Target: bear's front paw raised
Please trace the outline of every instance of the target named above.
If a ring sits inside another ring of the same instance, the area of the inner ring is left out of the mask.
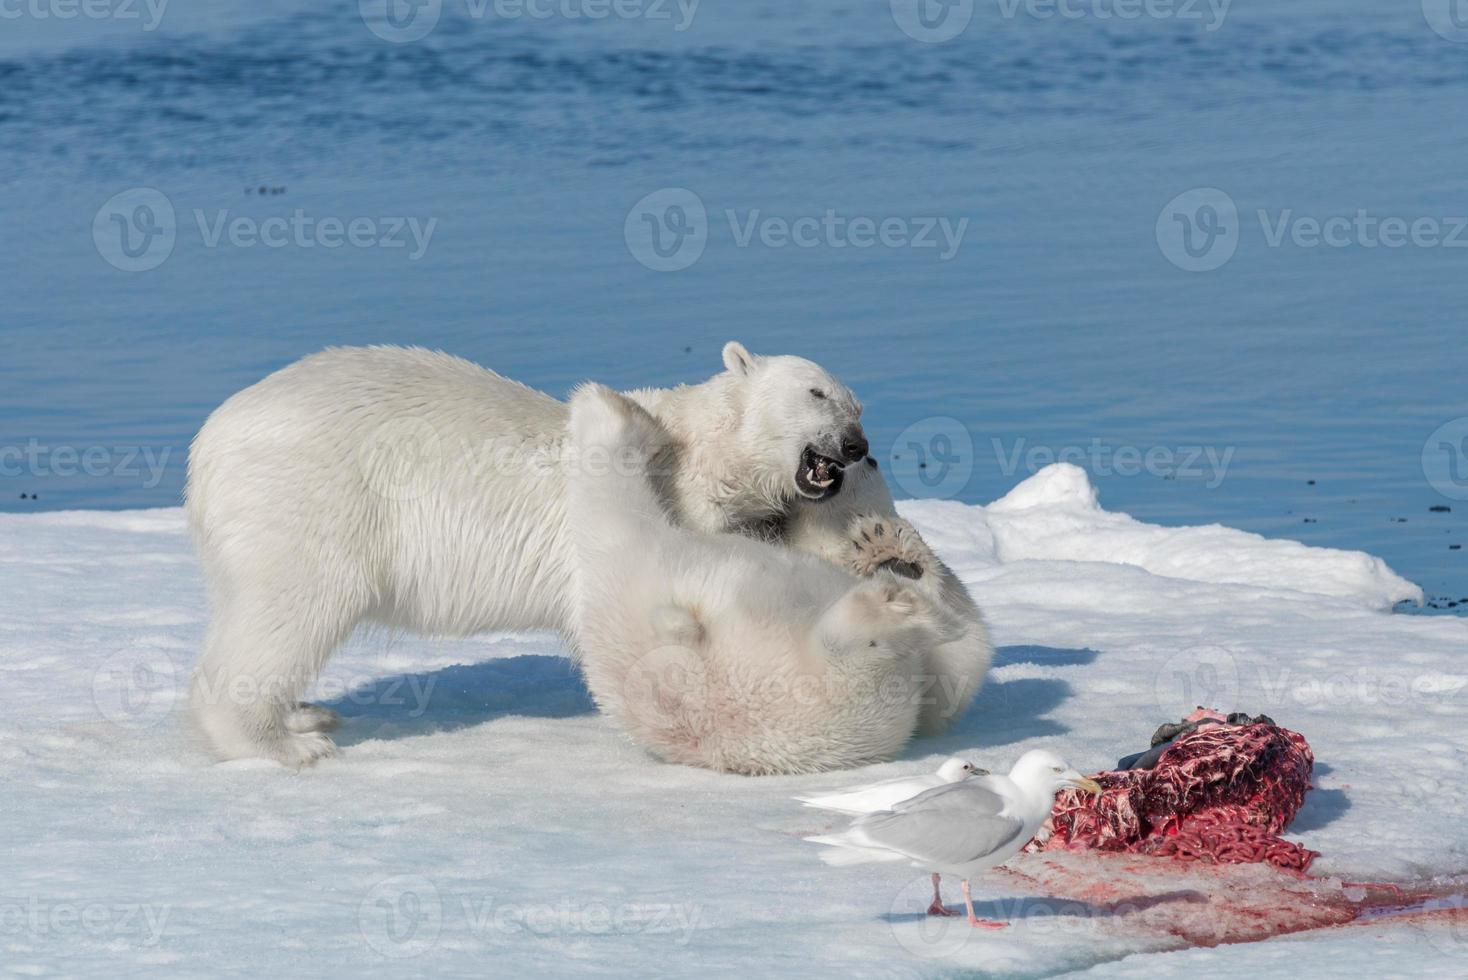
[[[904,520],[881,515],[869,515],[856,518],[850,525],[849,532],[853,549],[849,560],[852,568],[858,575],[869,576],[884,568],[899,575],[914,579],[921,578],[931,566],[934,556],[912,526]]]

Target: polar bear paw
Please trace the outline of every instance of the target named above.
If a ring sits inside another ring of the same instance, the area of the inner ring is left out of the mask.
[[[603,385],[595,383],[586,383],[577,388],[571,398],[570,428],[573,437],[582,449],[596,448],[614,450],[626,446],[650,456],[660,451],[667,443],[667,433],[654,417],[635,401]]]
[[[859,575],[870,576],[883,569],[907,578],[920,579],[930,568],[934,560],[933,554],[912,526],[904,520],[884,515],[866,515],[854,519],[848,529],[852,547],[849,562],[852,569]]]
[[[293,709],[287,712],[284,721],[285,729],[294,734],[304,734],[314,732],[328,732],[337,728],[341,722],[340,714],[330,709],[317,705],[301,702]]]
[[[328,736],[320,732],[290,733],[277,743],[270,755],[283,765],[289,768],[300,769],[337,754],[337,746]]]

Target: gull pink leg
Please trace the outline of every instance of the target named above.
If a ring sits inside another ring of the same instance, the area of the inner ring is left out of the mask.
[[[971,897],[969,881],[965,878],[962,882],[962,890],[968,917],[968,921],[971,926],[977,928],[996,929],[1005,928],[1007,924],[979,918],[974,913]]]
[[[948,910],[943,904],[939,887],[940,875],[936,873],[932,873],[933,901],[927,911],[927,915],[934,916],[956,917],[958,913]]]

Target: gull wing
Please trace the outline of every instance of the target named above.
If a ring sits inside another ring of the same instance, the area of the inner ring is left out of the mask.
[[[1007,800],[973,779],[930,789],[886,811],[859,818],[852,827],[870,844],[903,854],[919,862],[933,866],[954,867],[965,865],[1000,851],[1015,842],[1023,826],[1018,818],[1003,814]]]
[[[850,786],[826,794],[794,797],[807,806],[859,814],[871,812],[875,809],[886,809],[892,805],[891,801],[903,801],[939,784],[937,777],[908,777],[895,778],[858,786]]]

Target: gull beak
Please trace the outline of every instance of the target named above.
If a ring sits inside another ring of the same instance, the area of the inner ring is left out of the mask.
[[[1093,795],[1098,795],[1102,792],[1102,788],[1095,780],[1081,776],[1076,776],[1068,780],[1074,787]]]

